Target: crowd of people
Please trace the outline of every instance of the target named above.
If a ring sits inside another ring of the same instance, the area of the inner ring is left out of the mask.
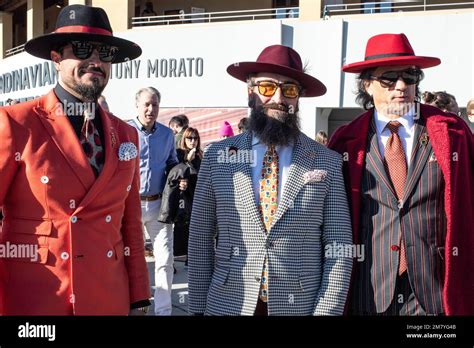
[[[168,125],[157,122],[162,94],[153,86],[140,88],[135,95],[136,116],[126,122],[111,114],[102,95],[113,64],[140,57],[141,47],[130,41],[114,36],[104,9],[73,4],[60,11],[55,32],[28,40],[24,50],[35,56],[53,61],[58,71],[58,83],[48,94],[37,99],[0,108],[0,205],[4,214],[0,241],[11,245],[31,245],[37,249],[29,258],[0,257],[0,315],[145,315],[151,303],[150,281],[145,256],[145,238],[151,242],[149,253],[154,255],[154,314],[172,315],[171,293],[174,273],[174,256],[185,256],[189,278],[188,310],[193,315],[474,315],[474,275],[466,271],[474,262],[473,204],[473,135],[466,122],[474,122],[474,102],[468,103],[466,118],[461,120],[455,98],[446,92],[424,93],[423,100],[419,88],[425,70],[441,64],[439,58],[416,55],[405,34],[379,34],[368,39],[364,60],[342,66],[343,72],[357,74],[357,101],[366,111],[347,125],[340,127],[330,138],[321,130],[314,141],[300,130],[299,99],[325,95],[327,86],[304,70],[300,54],[288,46],[274,45],[264,48],[256,60],[236,63],[227,68],[228,74],[246,84],[251,116],[240,120],[236,136],[230,122],[224,121],[219,130],[220,139],[202,149],[200,134],[184,114],[172,117]]]

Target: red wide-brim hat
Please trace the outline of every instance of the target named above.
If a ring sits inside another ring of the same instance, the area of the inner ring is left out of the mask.
[[[260,73],[273,73],[285,76],[293,79],[299,82],[305,91],[302,97],[316,97],[326,94],[326,88],[324,84],[314,77],[304,72],[300,55],[293,49],[289,47],[281,45],[272,45],[263,50],[258,57],[256,62],[239,62],[228,66],[227,71],[230,75],[244,82],[248,79],[249,75]]]
[[[71,5],[63,8],[57,17],[56,27],[54,32],[31,39],[25,45],[25,51],[34,56],[49,60],[51,51],[72,41],[86,41],[104,43],[117,47],[118,51],[112,63],[120,63],[128,60],[132,60],[140,56],[142,52],[141,48],[135,43],[128,40],[113,36],[112,29],[106,12],[101,8],[82,5]]]
[[[403,34],[382,34],[371,37],[367,43],[364,61],[348,64],[342,67],[342,71],[350,73],[359,73],[366,69],[371,68],[387,66],[414,65],[421,69],[433,67],[441,64],[441,59],[434,57],[416,56],[412,47],[406,36]]]

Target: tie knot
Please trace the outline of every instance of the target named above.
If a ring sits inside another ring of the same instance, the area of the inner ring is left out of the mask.
[[[391,133],[396,134],[398,133],[399,128],[401,125],[401,123],[397,121],[390,121],[387,125],[386,127],[390,130]]]

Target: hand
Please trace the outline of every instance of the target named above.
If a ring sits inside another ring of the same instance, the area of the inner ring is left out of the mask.
[[[136,309],[131,309],[129,313],[129,316],[146,316],[146,313],[142,310],[135,308]]]
[[[188,180],[186,179],[180,179],[179,185],[179,189],[182,191],[185,191],[188,187]]]
[[[190,162],[195,158],[196,148],[194,148],[190,150],[187,157],[187,160]]]

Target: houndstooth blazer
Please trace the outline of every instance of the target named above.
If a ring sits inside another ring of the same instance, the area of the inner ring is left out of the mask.
[[[198,177],[191,218],[188,255],[189,309],[191,313],[202,313],[210,315],[253,315],[257,304],[263,263],[266,255],[268,259],[268,315],[341,315],[344,309],[352,271],[352,255],[345,253],[334,253],[335,247],[349,249],[352,243],[351,223],[342,174],[342,156],[301,134],[295,143],[287,182],[267,236],[255,201],[252,183],[251,158],[246,156],[251,152],[251,133],[247,132],[211,145],[205,154]]]

